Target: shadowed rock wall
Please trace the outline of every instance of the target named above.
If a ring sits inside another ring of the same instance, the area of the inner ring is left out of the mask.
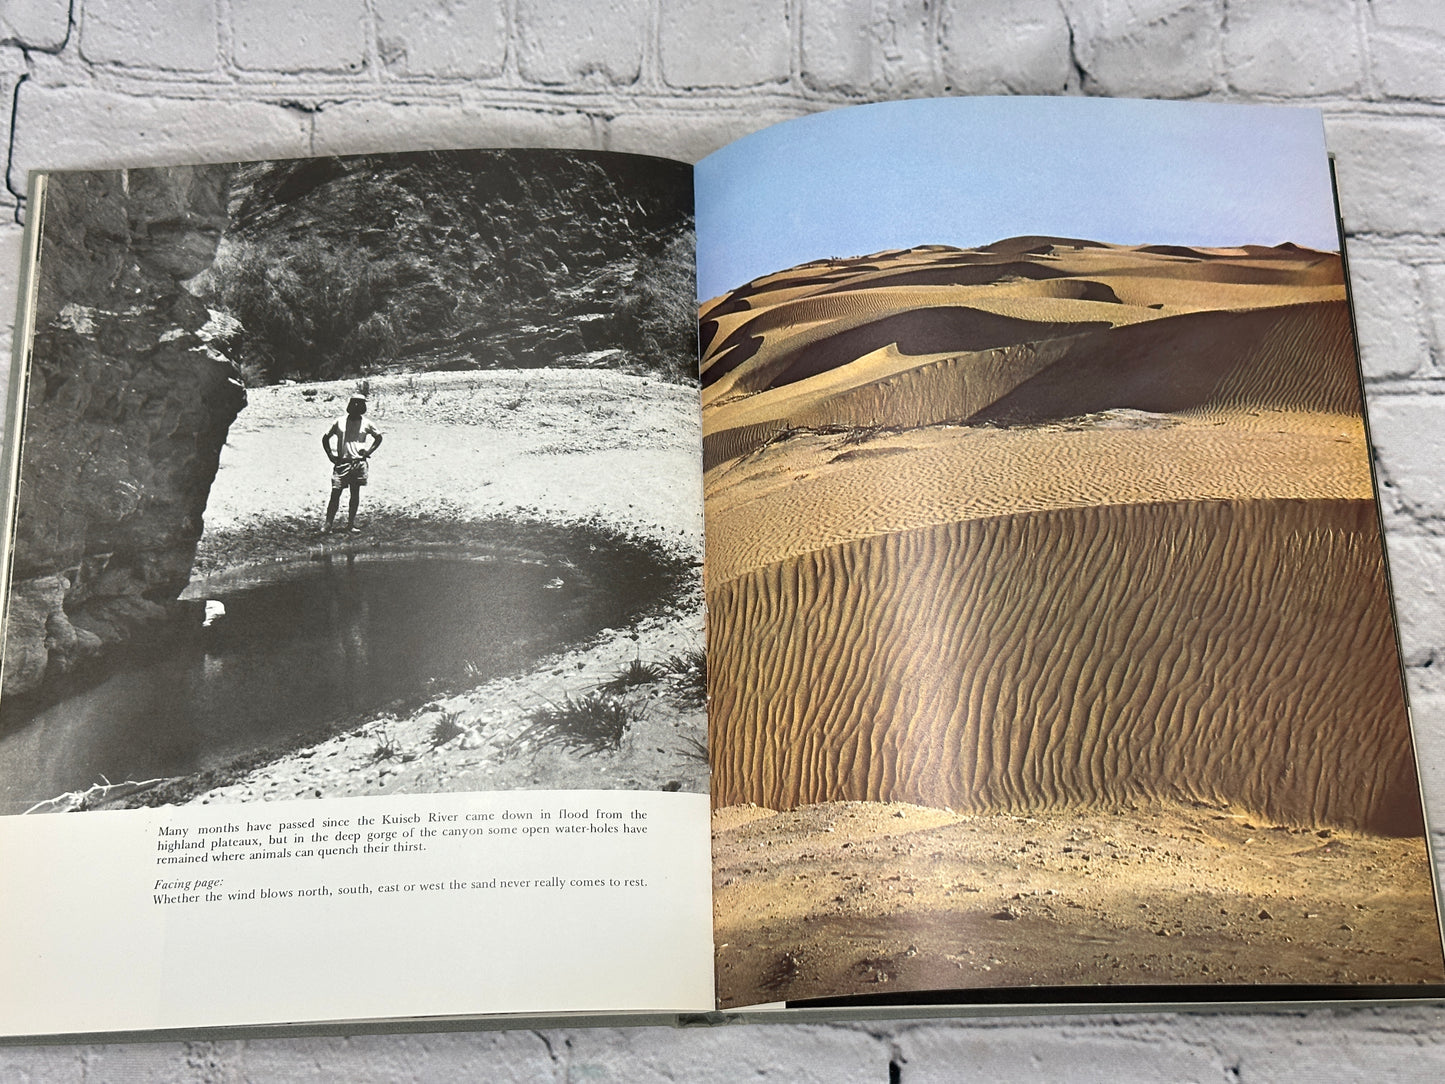
[[[12,592],[4,659],[4,694],[33,690],[47,673],[62,669],[164,616],[189,578],[205,505],[228,427],[246,401],[232,363],[208,347],[197,333],[208,320],[208,310],[180,285],[210,265],[224,226],[230,173],[225,166],[159,171],[119,171],[53,177],[44,210],[34,345],[22,448],[23,477],[14,538]]]

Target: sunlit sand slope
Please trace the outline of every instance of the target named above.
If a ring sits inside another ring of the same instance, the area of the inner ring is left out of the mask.
[[[869,325],[883,341],[856,340],[869,351],[849,355],[806,379],[784,383],[710,409],[704,439],[706,469],[748,453],[785,430],[833,425],[915,427],[943,422],[1034,424],[1119,408],[1204,415],[1239,409],[1282,409],[1359,414],[1361,407],[1348,314],[1344,301],[1326,301],[1239,312],[1195,312],[1079,334],[1077,324],[1062,324],[1035,340],[981,350],[925,354],[903,350],[889,334],[899,329]]]
[[[1389,834],[1420,832],[1417,784],[1410,752],[1373,505],[1353,500],[1165,501],[1022,513],[877,535],[783,560],[709,588],[715,807],[749,803],[780,810],[834,800],[899,800],[958,810],[1116,807],[1140,797],[1239,803],[1281,823],[1338,825]]]
[[[708,474],[706,582],[717,585],[756,568],[841,542],[940,523],[1054,509],[1152,501],[1370,499],[1372,492],[1361,417],[1297,412],[1244,412],[1214,418],[1185,418],[1117,410],[1059,425],[1003,427],[943,426],[904,431],[800,433],[777,445]]]

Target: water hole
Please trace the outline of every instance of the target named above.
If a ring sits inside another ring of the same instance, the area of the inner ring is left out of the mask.
[[[634,620],[677,581],[644,552],[615,552],[546,558],[421,554],[380,556],[337,555],[287,564],[189,587],[183,615],[165,633],[119,649],[101,664],[43,690],[41,695],[7,700],[0,708],[0,813],[18,813],[45,799],[100,782],[179,776],[234,764],[238,759],[303,747],[398,703],[415,705],[435,691],[526,671],[542,657]],[[222,602],[226,612],[209,629],[201,626],[205,598]]]

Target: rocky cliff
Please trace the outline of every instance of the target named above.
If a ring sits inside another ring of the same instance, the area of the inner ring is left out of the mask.
[[[230,225],[212,266],[194,285],[216,307],[234,315],[239,329],[231,348],[252,383],[333,379],[389,372],[601,365],[676,379],[696,379],[696,330],[691,169],[659,159],[580,151],[447,151],[441,152],[252,163],[238,167],[230,200]]]
[[[23,474],[14,540],[11,595],[4,663],[4,694],[33,690],[45,676],[162,618],[189,578],[205,505],[228,427],[246,400],[234,366],[197,335],[210,319],[208,309],[181,285],[210,266],[227,219],[230,166],[55,175],[45,197],[34,347],[27,395],[22,450]]]

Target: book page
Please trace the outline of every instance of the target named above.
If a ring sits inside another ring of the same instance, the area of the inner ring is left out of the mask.
[[[729,146],[697,166],[718,990],[724,1007],[822,998],[1051,990],[1060,998],[1169,999],[1171,988],[1268,998],[1272,989],[1432,991],[1445,975],[1322,128],[1318,113],[1262,107],[1060,99],[971,99],[870,105],[792,121]]]
[[[16,383],[24,424],[11,438],[20,466],[11,546],[0,741],[1,1032],[29,1034],[416,1016],[711,1008],[699,459],[690,166],[637,156],[561,151],[476,151],[49,175],[30,204],[41,225],[31,364]]]

